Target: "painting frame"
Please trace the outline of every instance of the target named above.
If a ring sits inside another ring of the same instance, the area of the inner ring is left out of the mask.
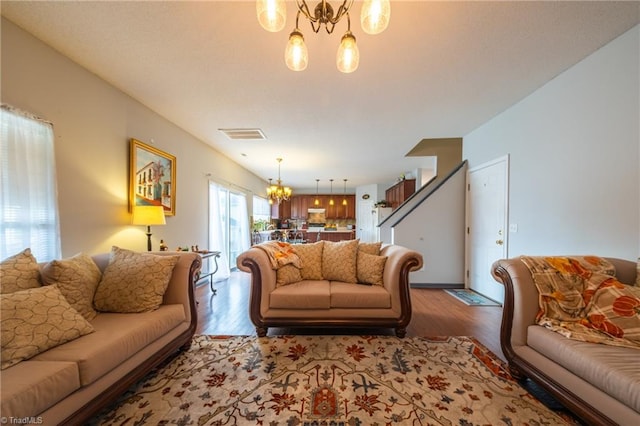
[[[155,147],[131,137],[130,142],[129,187],[129,211],[132,212],[134,207],[149,205],[163,205],[165,216],[174,216],[176,209],[176,170],[177,162],[176,157]]]

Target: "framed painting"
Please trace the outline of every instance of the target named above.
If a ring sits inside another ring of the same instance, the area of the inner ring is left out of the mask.
[[[176,189],[176,157],[135,139],[130,140],[130,184],[129,207],[131,212],[135,206],[161,205],[164,209],[165,215],[170,216],[175,215]]]

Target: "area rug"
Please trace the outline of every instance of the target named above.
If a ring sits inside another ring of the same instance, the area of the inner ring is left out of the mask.
[[[487,298],[472,290],[468,289],[448,289],[444,291],[467,305],[474,306],[501,306],[500,304],[492,300]]]
[[[248,336],[223,337],[195,336],[191,348],[152,372],[91,422],[95,425],[250,425],[325,426],[413,425],[567,425],[570,420],[547,408],[525,390],[510,376],[502,362],[472,337],[400,338],[392,336],[279,336],[259,338]]]

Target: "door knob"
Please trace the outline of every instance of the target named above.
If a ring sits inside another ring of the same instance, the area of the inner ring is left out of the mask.
[[[499,239],[497,241],[496,239],[496,244],[499,245],[503,245],[503,240]]]

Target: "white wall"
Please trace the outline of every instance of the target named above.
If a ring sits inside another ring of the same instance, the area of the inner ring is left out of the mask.
[[[158,247],[161,237],[172,247],[197,245],[201,248],[208,247],[208,181],[205,173],[212,173],[211,178],[232,183],[264,196],[264,182],[215,150],[52,49],[3,18],[1,36],[2,58],[2,102],[36,114],[54,123],[62,247],[63,257],[80,252],[92,254],[109,250],[112,244],[135,250],[146,250],[145,228],[131,226],[128,208],[128,178],[129,138],[135,138],[147,143],[154,139],[154,146],[177,157],[177,196],[176,215],[167,219],[167,225],[152,228],[154,248]],[[247,193],[251,205],[251,193]]]
[[[510,189],[509,222],[518,226],[517,232],[509,235],[509,257],[524,254],[594,254],[634,260],[640,253],[640,179],[639,175],[640,153],[640,25],[632,29],[563,73],[520,102],[464,137],[463,154],[470,168],[510,153]]]

